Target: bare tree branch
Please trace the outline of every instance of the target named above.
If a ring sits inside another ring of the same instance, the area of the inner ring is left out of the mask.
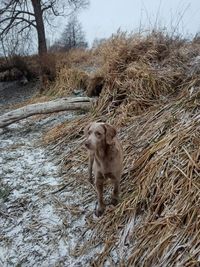
[[[4,38],[10,34],[12,39],[12,31],[19,34],[25,33],[33,29],[32,28],[36,29],[38,40],[38,52],[40,60],[41,76],[44,77],[48,74],[45,59],[47,53],[47,49],[45,29],[45,22],[51,25],[54,18],[60,16],[68,15],[72,12],[79,10],[77,9],[85,8],[88,4],[89,0],[26,0],[0,0],[0,37]],[[19,39],[22,36],[18,35]]]
[[[13,18],[11,19],[9,24],[0,32],[0,36],[6,35],[12,28],[17,26],[18,25],[23,22],[25,22],[29,25],[26,26],[30,26],[28,27],[32,26],[36,28],[36,24],[34,24],[35,20],[28,20],[22,17],[16,17],[18,18]],[[20,21],[17,21],[18,20]]]
[[[15,0],[11,0],[10,2],[6,4],[4,8],[0,9],[0,15],[1,15],[7,10],[11,7],[10,6],[14,4]],[[5,4],[5,3],[4,2],[4,4]]]
[[[20,20],[18,19],[25,21],[33,26],[37,26],[36,25],[32,25],[32,22],[36,21],[34,20],[30,21],[24,17],[18,17],[18,13],[16,16],[12,17],[8,17],[1,20],[0,19],[0,24],[5,22],[8,21],[12,22],[16,20]],[[13,23],[9,24],[11,23],[8,24],[10,25]]]
[[[20,14],[26,14],[32,16],[36,17],[35,16],[35,14],[31,12],[24,10],[15,10],[15,12],[18,12]]]
[[[27,25],[23,27],[18,31],[18,34],[22,33],[23,31],[30,28],[30,25]],[[36,27],[36,26],[35,25],[35,27]]]

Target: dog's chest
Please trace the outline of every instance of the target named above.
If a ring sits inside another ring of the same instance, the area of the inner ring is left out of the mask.
[[[96,157],[95,156],[94,163],[94,171],[99,172],[101,172],[103,174],[111,173],[113,170],[113,160],[115,159],[111,158],[106,158],[102,160],[100,160]]]

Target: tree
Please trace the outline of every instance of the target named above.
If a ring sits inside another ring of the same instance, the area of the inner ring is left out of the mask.
[[[54,17],[61,16],[66,16],[70,14],[74,11],[78,10],[87,6],[90,0],[47,0],[49,1],[41,0],[2,0],[0,4],[0,38],[3,39],[13,28],[17,28],[19,34],[23,32],[31,29],[35,29],[37,33],[38,41],[38,54],[39,54],[42,73],[43,73],[43,59],[47,53],[47,48],[45,32],[45,23],[51,24],[50,22]]]
[[[60,38],[51,46],[50,51],[68,51],[73,48],[86,48],[88,45],[85,39],[85,34],[82,28],[82,26],[80,22],[78,20],[76,16],[72,15],[73,16],[70,16],[69,20]]]
[[[5,35],[4,38],[0,38],[0,51],[6,60],[6,58],[11,58],[12,56],[17,55],[24,56],[29,54],[33,51],[32,49],[34,46],[32,41],[33,35],[30,31],[19,33],[17,28],[14,28],[10,30],[9,34]]]
[[[61,43],[65,50],[70,50],[68,49],[74,48],[87,47],[87,44],[85,40],[85,35],[82,29],[82,27],[75,16],[71,16],[73,17],[70,17],[69,21],[64,30],[61,37]]]

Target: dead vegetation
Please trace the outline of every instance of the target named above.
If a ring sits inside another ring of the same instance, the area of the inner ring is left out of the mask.
[[[200,204],[199,200],[200,188],[199,178],[200,164],[200,132],[199,101],[199,96],[195,95],[189,100],[179,100],[145,113],[141,116],[133,116],[126,125],[122,127],[119,134],[125,151],[124,172],[121,184],[122,191],[120,204],[115,208],[108,209],[105,215],[97,221],[93,219],[92,214],[87,220],[87,230],[92,232],[92,237],[88,242],[77,248],[77,255],[86,254],[99,244],[103,244],[103,249],[93,262],[93,266],[102,266],[108,259],[112,259],[112,251],[116,251],[118,257],[116,262],[122,266],[175,266],[178,261],[181,266],[198,266],[199,236],[200,227],[199,210]],[[93,115],[55,128],[46,137],[46,141],[52,141],[54,151],[63,151],[61,158],[64,165],[63,170],[66,174],[66,182],[70,179],[74,180],[75,187],[85,186],[88,172],[82,172],[80,176],[74,171],[81,166],[87,166],[85,149],[82,145],[83,141],[82,130],[89,120],[94,120]],[[88,195],[85,195],[85,201],[87,206]],[[111,264],[117,264],[113,259]],[[85,181],[80,177],[84,176]]]
[[[50,96],[62,96],[71,95],[72,93],[75,89],[81,89],[86,90],[88,82],[88,79],[89,77],[87,73],[81,70],[75,68],[71,68],[63,67],[57,72],[57,77],[55,83],[51,84],[47,92],[45,93],[48,94]]]
[[[62,209],[63,219],[66,219],[66,211],[75,216],[81,216],[83,211],[87,209],[85,232],[80,234],[80,242],[69,252],[75,257],[86,255],[98,247],[102,250],[93,257],[92,266],[125,266],[199,266],[200,236],[200,179],[200,79],[199,40],[189,41],[155,32],[146,36],[135,35],[129,36],[123,33],[118,34],[92,51],[74,50],[67,54],[56,54],[56,66],[52,65],[56,72],[56,80],[47,86],[48,90],[39,98],[30,101],[36,102],[47,100],[61,96],[71,95],[74,89],[85,89],[91,96],[100,95],[89,114],[80,116],[75,120],[60,124],[45,134],[44,141],[52,150],[53,155],[61,164],[65,182],[53,192],[58,209]],[[108,207],[105,215],[98,219],[94,218],[88,207],[95,207],[95,190],[87,181],[87,155],[83,145],[83,128],[92,120],[104,120],[117,126],[123,145],[125,154],[123,175],[121,183],[121,201],[117,207]],[[81,202],[69,206],[56,195],[58,191],[62,192],[66,187],[70,190],[76,190],[81,196]],[[10,188],[0,189],[0,198],[5,199],[9,194]],[[61,234],[65,236],[66,224],[63,223]],[[34,64],[30,66],[38,69],[34,59],[29,58]]]
[[[36,56],[25,56],[13,55],[6,60],[2,58],[0,60],[0,81],[7,81],[20,80],[23,76],[27,78],[28,81],[32,80],[39,76],[38,65],[38,57]]]
[[[87,172],[82,172],[80,176],[74,173],[81,166],[87,168],[87,156],[83,145],[83,129],[89,121],[98,120],[105,120],[117,126],[119,130],[119,136],[123,143],[125,156],[123,177],[121,183],[121,200],[117,207],[108,209],[100,219],[94,220],[92,215],[87,218],[87,231],[92,233],[90,239],[82,245],[78,244],[75,252],[76,256],[84,254],[101,244],[103,249],[94,259],[92,266],[103,266],[105,262],[114,266],[168,266],[199,266],[200,234],[200,179],[200,89],[199,66],[197,61],[200,51],[199,45],[195,42],[189,41],[159,33],[154,32],[147,36],[134,35],[130,36],[120,33],[98,47],[92,54],[100,57],[101,67],[92,77],[98,76],[100,71],[103,82],[100,95],[90,114],[73,121],[62,124],[48,132],[44,137],[45,143],[49,145],[62,163],[63,171],[67,173],[66,179],[72,179],[75,185],[81,187],[86,184]],[[80,85],[82,72],[62,68],[59,73],[60,78],[55,88],[56,93],[62,88],[61,83],[70,93],[70,88]],[[85,200],[83,204],[87,205],[89,196],[85,194]]]

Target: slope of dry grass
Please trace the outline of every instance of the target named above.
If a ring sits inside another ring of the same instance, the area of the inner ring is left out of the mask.
[[[72,122],[60,125],[47,133],[44,137],[44,141],[51,146],[54,152],[60,154],[64,172],[66,172],[68,177],[74,177],[74,183],[80,187],[86,184],[87,172],[83,172],[81,178],[73,172],[81,166],[87,167],[87,156],[83,144],[83,129],[89,121],[102,119],[117,126],[124,150],[124,170],[121,183],[121,200],[117,207],[109,207],[104,215],[96,221],[92,215],[87,219],[87,231],[91,233],[90,240],[81,247],[77,245],[76,255],[84,254],[98,245],[102,244],[102,251],[97,255],[92,264],[94,266],[102,266],[106,263],[116,266],[199,266],[200,234],[200,136],[200,84],[198,62],[199,49],[198,44],[177,38],[172,38],[161,33],[153,33],[145,37],[139,36],[127,36],[122,33],[113,37],[92,53],[101,57],[101,73],[104,77],[105,82],[99,98],[90,113]],[[90,197],[85,194],[85,206]]]

